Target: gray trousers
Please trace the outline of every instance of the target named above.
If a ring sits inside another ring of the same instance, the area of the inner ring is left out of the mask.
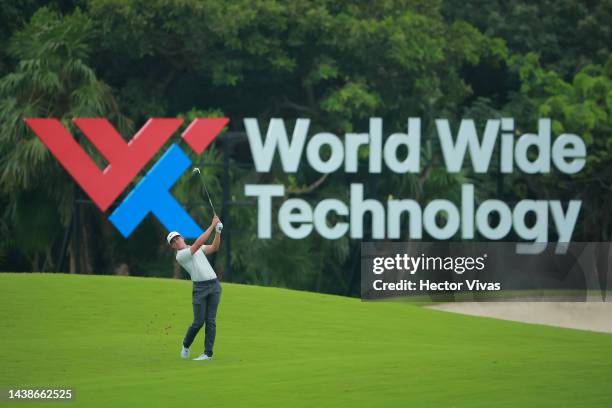
[[[189,348],[203,325],[205,325],[205,329],[204,350],[206,355],[213,356],[213,349],[216,333],[216,315],[221,295],[221,287],[217,279],[201,282],[193,282],[192,298],[194,319],[192,324],[187,330],[183,343],[184,347]]]

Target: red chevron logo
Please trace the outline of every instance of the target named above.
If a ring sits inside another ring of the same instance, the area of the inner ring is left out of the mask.
[[[103,212],[108,208],[177,129],[183,123],[183,119],[171,118],[151,118],[134,136],[129,142],[124,141],[121,136],[107,120],[102,118],[83,118],[73,119],[76,125],[109,163],[104,170],[100,169],[58,119],[28,118],[25,122],[48,148],[66,170]],[[202,153],[227,123],[228,118],[217,118],[213,119],[195,119],[182,136],[197,154]]]

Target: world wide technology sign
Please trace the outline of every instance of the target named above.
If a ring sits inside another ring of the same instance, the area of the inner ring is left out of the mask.
[[[549,223],[554,227],[559,242],[570,242],[582,205],[581,200],[522,200],[511,206],[499,199],[489,199],[475,205],[475,185],[468,183],[461,186],[459,207],[447,199],[434,199],[424,206],[409,197],[390,198],[384,202],[365,196],[362,183],[348,185],[349,203],[332,197],[313,205],[303,199],[291,198],[284,201],[278,211],[278,226],[289,238],[302,239],[315,232],[326,239],[336,239],[348,235],[356,239],[363,239],[363,214],[372,213],[372,239],[398,239],[406,228],[411,239],[421,239],[424,232],[438,241],[455,237],[471,240],[477,234],[489,240],[501,240],[512,231],[524,241],[548,242]],[[386,170],[400,174],[421,173],[421,118],[407,118],[407,128],[384,136],[382,118],[369,118],[369,129],[340,136],[330,132],[310,133],[311,119],[297,118],[291,130],[283,119],[275,118],[264,124],[253,118],[245,118],[244,124],[256,172],[269,172],[277,159],[286,173],[298,173],[305,154],[307,166],[322,174],[337,172],[357,173],[360,146],[368,146],[368,171],[376,175]],[[107,210],[182,123],[181,118],[151,119],[127,144],[107,119],[74,119],[76,125],[110,164],[101,171],[58,119],[26,119],[27,124],[102,211]],[[474,120],[463,119],[455,133],[446,119],[436,119],[436,132],[447,173],[459,173],[466,164],[476,173],[488,173],[495,148],[499,144],[499,170],[506,174],[518,171],[537,177],[554,169],[565,174],[576,174],[584,168],[587,154],[585,142],[576,134],[551,135],[551,119],[541,118],[536,131],[516,137],[513,118],[487,119],[482,136],[478,134]],[[110,215],[109,219],[124,236],[128,237],[148,214],[153,214],[169,230],[178,230],[187,238],[197,237],[203,230],[168,191],[189,168],[192,162],[177,144],[173,144]],[[286,195],[283,184],[245,184],[244,195],[256,198],[258,218],[257,236],[263,239],[272,238],[272,198]],[[202,154],[229,121],[226,117],[195,119],[182,134],[182,139],[198,154]],[[342,221],[328,225],[327,215],[336,213]],[[445,213],[445,224],[440,226],[435,220],[440,213]],[[491,225],[490,214],[497,214],[499,221]],[[409,151],[404,158],[398,156],[399,148]],[[408,213],[407,225],[401,224],[401,216]],[[533,147],[538,153],[533,157],[527,154]],[[329,154],[321,155],[324,148]]]

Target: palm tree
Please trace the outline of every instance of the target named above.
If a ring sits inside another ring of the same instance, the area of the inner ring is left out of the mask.
[[[76,117],[110,117],[121,131],[129,129],[130,123],[118,113],[118,108],[109,86],[97,79],[93,70],[87,65],[92,43],[92,22],[86,15],[78,10],[71,15],[61,16],[46,8],[40,8],[27,24],[10,39],[8,51],[16,64],[12,72],[0,79],[0,192],[8,203],[2,217],[10,232],[11,239],[26,238],[28,244],[18,247],[31,260],[33,270],[50,269],[54,267],[50,254],[50,249],[57,237],[61,235],[61,225],[68,226],[72,207],[77,190],[75,185],[42,143],[25,125],[23,119],[29,117],[51,117],[58,118],[73,131],[71,120]],[[36,235],[31,229],[31,220],[35,220],[37,214],[46,214],[45,219],[60,222],[36,227]],[[75,269],[74,253],[77,243],[73,242],[71,248],[71,272]],[[85,143],[85,148],[100,165],[99,157]],[[79,243],[87,253],[87,242]],[[84,265],[86,270],[91,271],[91,265]],[[9,240],[9,235],[2,234],[3,239]],[[46,258],[41,264],[40,255]]]

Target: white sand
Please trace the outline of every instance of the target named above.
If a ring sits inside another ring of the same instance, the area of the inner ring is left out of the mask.
[[[612,333],[612,302],[458,302],[439,304],[427,307],[438,310],[469,315],[491,317],[500,319],[578,329],[592,331]]]

